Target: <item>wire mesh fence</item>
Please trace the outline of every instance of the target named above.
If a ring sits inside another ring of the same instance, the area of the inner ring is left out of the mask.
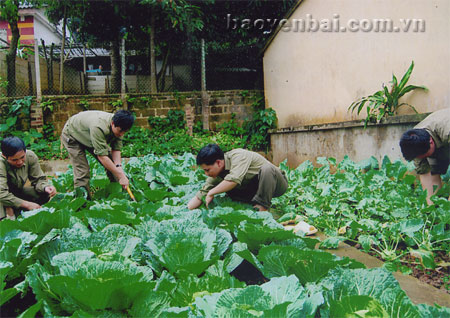
[[[52,44],[48,45],[43,42],[38,44],[39,54],[39,69],[35,64],[34,46],[22,46],[16,58],[15,69],[15,87],[13,91],[6,89],[7,72],[6,61],[7,47],[0,49],[0,95],[19,96],[37,95],[37,83],[35,79],[39,78],[42,95],[65,95],[104,94],[121,93],[121,56],[107,47],[88,48],[80,44],[71,43],[65,46],[63,67],[61,67],[61,46]],[[195,45],[176,54],[160,54],[156,56],[155,63],[156,74],[152,79],[150,49],[133,49],[125,50],[125,93],[148,93],[174,91],[197,91],[201,90],[202,75],[201,48]],[[250,53],[244,49],[231,49],[221,53],[209,52],[206,45],[205,73],[206,90],[252,89],[262,89],[262,73],[261,60],[255,57],[255,52]],[[37,69],[40,74],[36,76]]]

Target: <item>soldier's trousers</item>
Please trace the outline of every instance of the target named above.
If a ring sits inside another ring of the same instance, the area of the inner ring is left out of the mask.
[[[250,180],[250,182],[244,186],[240,186],[239,188],[235,188],[227,192],[227,194],[231,199],[253,204],[258,204],[266,208],[270,208],[272,198],[281,196],[285,193],[288,187],[287,179],[283,172],[277,167],[270,163],[266,163],[261,168],[258,174]]]
[[[41,205],[48,202],[50,198],[48,194],[49,193],[44,192],[42,193],[38,193],[34,188],[30,187],[24,187],[24,188],[17,190],[11,191],[15,196],[27,201],[30,201],[38,204]],[[5,217],[6,215],[5,207],[0,201],[0,219]],[[16,216],[19,212],[21,208],[14,208],[14,209]]]
[[[85,187],[89,192],[90,169],[88,161],[86,155],[86,151],[90,152],[98,161],[98,157],[93,153],[94,149],[85,146],[63,131],[61,135],[61,141],[64,146],[67,150],[69,155],[69,158],[73,168],[74,182],[74,187]],[[111,182],[117,181],[111,172],[107,171],[107,175]]]

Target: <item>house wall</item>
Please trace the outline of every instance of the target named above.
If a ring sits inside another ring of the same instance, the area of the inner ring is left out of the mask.
[[[34,45],[34,39],[37,38],[40,45],[40,40],[43,38],[46,44],[52,44],[50,43],[60,44],[61,38],[58,34],[55,26],[50,23],[45,15],[45,9],[28,8],[28,9],[19,9],[19,19],[18,24],[20,35],[20,43],[23,45]],[[7,41],[10,42],[11,35],[11,31],[6,21],[0,21],[0,29],[7,31]]]
[[[381,89],[383,83],[388,84],[394,74],[400,79],[413,60],[415,65],[409,84],[428,86],[429,92],[415,91],[405,96],[403,101],[415,106],[420,114],[450,106],[450,0],[373,0],[303,0],[289,19],[293,23],[294,19],[306,21],[306,29],[315,30],[314,20],[322,22],[320,30],[307,32],[294,31],[294,24],[288,25],[277,34],[264,53],[264,78],[266,105],[275,109],[278,116],[278,127],[283,128],[314,124],[341,122],[365,117],[365,112],[359,117],[346,111],[353,101]],[[385,19],[389,17],[400,32],[377,32],[368,28],[374,19]],[[324,32],[327,22],[322,19],[328,19],[328,25],[339,20],[339,29],[347,26],[347,22],[354,19],[361,24],[360,29],[354,32],[336,32],[332,27],[330,32]],[[416,25],[417,21],[409,20],[411,24],[407,33],[402,27],[406,27],[407,20],[402,24],[400,19],[421,19],[424,23]],[[400,114],[414,113],[406,107],[400,110]]]
[[[46,45],[51,45],[51,43],[55,43],[56,45],[60,45],[62,37],[57,34],[56,29],[56,28],[49,24],[48,20],[44,17],[44,13],[42,12],[38,12],[39,16],[36,16],[34,20],[35,21],[34,26],[34,30],[35,34],[39,41],[40,46],[41,44],[40,40],[42,39],[44,40]]]

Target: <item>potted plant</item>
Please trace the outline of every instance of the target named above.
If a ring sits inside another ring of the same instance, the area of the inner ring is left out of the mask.
[[[399,103],[400,98],[407,93],[417,89],[427,90],[427,88],[423,86],[410,85],[406,85],[411,75],[414,65],[414,61],[412,61],[411,65],[398,83],[396,76],[393,73],[392,85],[389,90],[383,83],[383,89],[378,91],[371,95],[366,96],[352,103],[348,109],[353,113],[356,109],[358,115],[363,109],[365,105],[367,114],[364,124],[365,128],[369,122],[379,122],[382,118],[395,115],[400,107],[405,105],[410,107],[417,113],[416,109],[412,105],[405,103]]]

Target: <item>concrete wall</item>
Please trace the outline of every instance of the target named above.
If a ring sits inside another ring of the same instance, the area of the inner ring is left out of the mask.
[[[420,114],[450,106],[450,1],[446,0],[314,0],[303,0],[291,16],[284,29],[278,32],[264,52],[264,73],[266,105],[275,109],[278,116],[280,128],[314,124],[339,122],[357,119],[356,115],[348,113],[347,109],[353,101],[381,89],[383,83],[389,84],[393,73],[400,79],[414,59],[415,66],[409,83],[429,87],[429,93],[415,91],[406,95],[403,101],[415,106]],[[374,19],[390,19],[398,31],[376,31]],[[295,19],[305,21],[305,31],[295,30]],[[400,114],[414,113],[405,107]],[[316,30],[315,20],[321,29]],[[352,20],[352,32],[348,27]],[[355,20],[359,25],[355,32]],[[339,21],[339,31],[335,30]],[[345,26],[346,32],[342,31]]]
[[[271,144],[273,156],[273,161],[276,165],[287,159],[287,163],[290,167],[294,168],[303,162],[307,160],[315,162],[317,157],[333,157],[341,161],[347,154],[353,161],[360,161],[369,158],[373,156],[380,160],[386,155],[392,160],[402,158],[399,143],[401,135],[407,130],[413,127],[429,114],[420,114],[418,115],[405,115],[388,118],[379,125],[369,124],[366,130],[360,120],[338,123],[301,126],[296,128],[291,128],[279,129],[271,135]]]
[[[36,77],[34,56],[30,56],[30,61],[17,57],[16,58],[16,96],[36,95]],[[40,58],[40,73],[42,94],[47,94],[57,92],[59,91],[59,84],[60,72],[59,63],[53,60],[53,67],[51,71],[53,72],[53,92],[49,91],[47,72],[48,72],[47,65],[44,58]],[[70,94],[81,93],[81,85],[80,72],[66,65],[64,66],[64,89],[65,93]],[[6,52],[0,52],[0,75],[5,81],[6,77]],[[28,62],[30,65],[32,80],[32,86],[30,89],[29,81]],[[6,94],[6,89],[0,89],[0,94]]]

